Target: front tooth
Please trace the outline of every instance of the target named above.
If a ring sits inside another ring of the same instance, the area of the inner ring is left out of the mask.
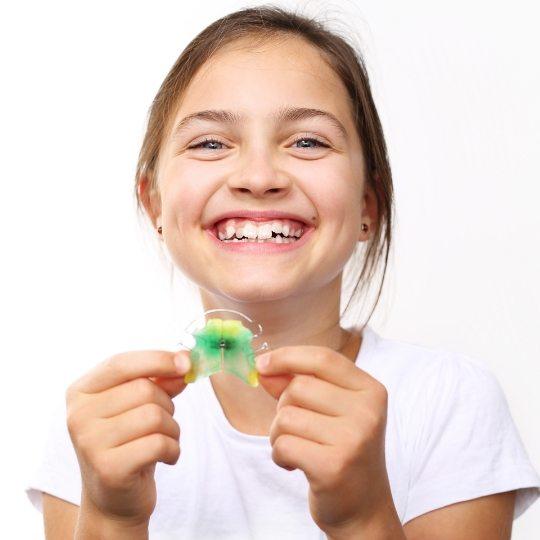
[[[281,222],[277,221],[273,221],[271,225],[271,230],[279,234],[282,233],[282,226]]]
[[[264,224],[259,226],[258,229],[258,238],[261,239],[268,239],[272,237],[272,228],[271,224],[267,223]]]
[[[250,239],[254,239],[257,238],[257,226],[252,223],[249,223],[249,222],[244,225],[243,230],[243,235]]]
[[[288,236],[289,235],[290,227],[287,223],[283,225],[282,229],[282,233],[284,236]]]
[[[240,226],[236,231],[235,235],[237,239],[240,239],[243,235],[243,230]]]

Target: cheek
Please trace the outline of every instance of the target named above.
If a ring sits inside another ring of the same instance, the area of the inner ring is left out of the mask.
[[[201,213],[206,203],[212,192],[212,185],[201,176],[200,172],[183,164],[182,166],[170,167],[165,173],[162,192],[163,194],[163,207],[164,219],[170,223],[187,224],[199,223]]]
[[[313,193],[316,198],[313,202],[317,205],[320,220],[327,223],[326,233],[334,239],[335,254],[338,260],[348,260],[356,246],[361,225],[362,209],[362,189],[361,178],[355,178],[350,169],[344,167],[343,170],[327,170],[325,175],[318,177],[316,189]]]
[[[360,215],[361,209],[361,196],[359,183],[354,181],[354,179],[350,173],[338,174],[334,171],[330,172],[318,180],[316,188],[311,189],[316,200],[322,220],[326,216],[335,221],[337,213],[342,216],[343,220],[348,220],[354,217],[357,211]]]

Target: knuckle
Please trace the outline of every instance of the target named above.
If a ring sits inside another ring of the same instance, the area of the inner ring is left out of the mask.
[[[121,374],[124,370],[123,368],[124,366],[122,358],[124,358],[120,354],[116,354],[107,358],[102,362],[102,366],[105,370],[110,371]]]
[[[178,422],[173,419],[172,421],[173,423],[174,438],[177,440],[179,440],[181,432],[180,426]]]
[[[109,369],[113,368],[115,364],[117,357],[117,355],[112,355],[102,360],[101,364],[103,368]]]
[[[179,443],[175,441],[175,443],[171,445],[171,458],[174,464],[178,461],[181,452]]]
[[[319,368],[323,368],[328,363],[333,361],[331,357],[335,354],[335,350],[324,347],[318,347],[314,355],[313,359],[316,364]]]
[[[142,377],[134,380],[133,382],[135,386],[135,392],[139,395],[146,401],[153,401],[155,398],[155,385],[147,378]]]
[[[145,405],[144,410],[145,417],[151,426],[158,427],[163,425],[167,414],[161,406],[157,404],[152,402]]]
[[[293,396],[299,396],[305,393],[310,383],[309,377],[302,375],[298,375],[294,377],[294,378],[288,386],[287,391]]]
[[[288,440],[286,436],[280,435],[282,436],[277,437],[275,441],[273,446],[273,450],[275,457],[280,457],[282,458],[287,456],[288,450]]]
[[[79,389],[79,379],[70,384],[65,390],[64,396],[65,398],[65,402],[68,407],[73,404],[80,400],[81,396]]]
[[[68,431],[74,447],[79,450],[87,454],[94,448],[95,438],[92,434],[93,432],[84,425],[78,416],[75,420],[71,418],[67,420]]]
[[[80,417],[72,407],[68,407],[66,415],[66,424],[69,432],[72,437],[77,435],[80,430]]]
[[[295,412],[293,407],[289,405],[284,405],[280,410],[278,414],[278,418],[277,422],[280,428],[284,428],[286,429],[291,427],[294,421]]]
[[[165,454],[168,450],[170,446],[170,438],[163,434],[156,434],[153,438],[153,447],[156,453],[160,455]]]

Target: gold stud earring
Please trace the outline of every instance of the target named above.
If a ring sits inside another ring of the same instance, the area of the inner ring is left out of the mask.
[[[367,224],[366,223],[362,223],[361,228],[361,229],[363,232],[367,232],[369,228]]]

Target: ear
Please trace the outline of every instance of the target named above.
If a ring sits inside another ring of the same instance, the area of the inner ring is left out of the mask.
[[[375,227],[377,226],[379,218],[377,200],[374,190],[367,182],[364,187],[364,193],[362,199],[361,223],[368,225],[368,230],[364,231],[360,230],[359,241],[367,241],[371,236]]]
[[[161,198],[158,190],[152,187],[150,176],[141,176],[138,187],[139,193],[139,198],[144,207],[145,210],[151,221],[154,228],[157,229],[161,224]]]

